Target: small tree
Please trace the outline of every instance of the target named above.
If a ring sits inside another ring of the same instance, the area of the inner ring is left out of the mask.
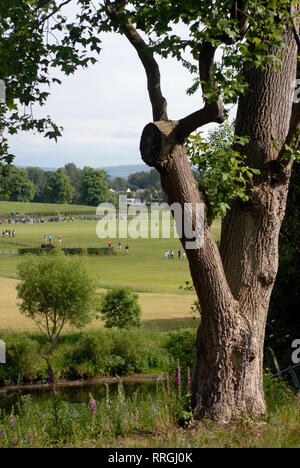
[[[105,327],[108,328],[116,327],[119,329],[124,328],[131,325],[132,326],[140,327],[142,324],[140,319],[141,315],[141,309],[138,303],[138,295],[128,288],[116,288],[107,292],[103,297],[102,305],[100,310],[102,315],[101,319],[105,321]]]
[[[47,253],[37,259],[31,256],[19,265],[18,270],[21,282],[17,287],[20,312],[30,318],[36,323],[40,330],[47,338],[50,344],[50,353],[52,352],[64,327],[68,324],[78,328],[82,327],[91,321],[94,315],[97,294],[96,292],[97,284],[88,271],[85,257],[66,257],[63,252]]]

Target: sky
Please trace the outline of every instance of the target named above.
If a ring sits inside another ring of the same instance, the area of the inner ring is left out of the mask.
[[[152,120],[152,113],[147,91],[145,72],[136,52],[126,38],[117,34],[102,34],[102,50],[98,58],[98,62],[85,70],[78,70],[75,75],[63,78],[63,85],[53,85],[46,105],[42,109],[36,108],[35,115],[40,116],[50,115],[53,120],[64,128],[63,135],[56,143],[36,134],[24,132],[9,138],[11,152],[16,155],[14,163],[19,166],[62,167],[71,161],[81,168],[85,166],[98,167],[134,164],[143,164],[139,151],[140,136],[145,125]],[[201,108],[203,104],[200,92],[192,96],[186,95],[186,90],[192,83],[192,75],[174,59],[158,60],[161,72],[162,91],[168,102],[168,114],[170,119],[177,120]],[[212,124],[204,129],[213,128]]]

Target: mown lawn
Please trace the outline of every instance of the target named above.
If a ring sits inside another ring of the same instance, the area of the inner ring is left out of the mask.
[[[177,253],[180,246],[179,240],[173,237],[169,239],[163,238],[154,239],[150,238],[122,239],[122,250],[118,248],[119,239],[111,239],[117,255],[105,257],[89,257],[90,269],[96,276],[101,287],[108,288],[116,286],[129,286],[138,291],[145,292],[168,293],[176,294],[181,292],[178,288],[186,281],[190,281],[188,262],[178,258]],[[81,221],[77,218],[74,222],[35,224],[24,224],[8,225],[11,229],[15,228],[16,234],[15,239],[0,237],[0,277],[13,278],[17,279],[17,267],[22,258],[17,255],[19,247],[39,247],[44,240],[44,235],[52,235],[54,245],[58,245],[58,237],[62,236],[62,247],[100,247],[107,246],[109,239],[99,239],[96,233],[97,221]],[[175,260],[163,258],[166,250],[175,250]],[[214,227],[215,236],[219,235],[220,226],[218,222]],[[148,229],[148,224],[143,223],[141,230],[145,233]],[[129,254],[124,253],[126,243],[129,247]],[[1,225],[0,230],[5,229],[5,225]]]
[[[142,310],[142,320],[146,329],[151,330],[159,330],[163,331],[181,328],[195,328],[199,323],[199,319],[195,320],[190,311],[190,307],[195,299],[194,294],[188,293],[178,294],[162,293],[139,293],[139,300]],[[38,330],[33,321],[20,314],[17,304],[16,287],[18,281],[14,279],[4,278],[0,278],[0,295],[1,299],[0,308],[0,331],[33,332]],[[103,328],[103,322],[100,320],[95,320],[84,329],[94,329]],[[69,331],[68,326],[65,331]]]
[[[95,208],[90,206],[80,205],[41,203],[10,202],[8,201],[0,201],[0,218],[9,216],[13,213],[19,213],[22,215],[27,215],[25,214],[34,215],[53,216],[61,214],[72,215],[87,214],[91,215],[95,213]]]

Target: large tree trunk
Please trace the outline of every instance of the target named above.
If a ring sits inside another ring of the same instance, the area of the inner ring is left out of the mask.
[[[278,270],[278,243],[280,228],[285,212],[289,181],[289,174],[283,175],[275,162],[278,156],[278,150],[284,143],[289,130],[296,72],[296,43],[290,30],[284,35],[284,41],[288,48],[288,52],[285,57],[281,73],[275,73],[271,65],[266,71],[256,70],[249,72],[247,78],[250,85],[250,93],[240,99],[236,124],[236,133],[240,136],[248,135],[251,141],[243,152],[247,157],[247,164],[251,167],[260,169],[261,175],[255,178],[254,191],[249,202],[245,203],[235,200],[222,225],[221,246],[220,250],[226,278],[232,294],[239,305],[239,313],[246,321],[246,328],[239,331],[244,337],[245,348],[236,348],[230,335],[235,330],[238,336],[237,324],[232,315],[233,331],[229,322],[219,329],[219,340],[210,339],[210,331],[214,326],[211,319],[211,311],[203,308],[202,321],[197,338],[197,358],[193,386],[193,404],[199,406],[198,415],[226,421],[240,415],[243,409],[257,416],[264,413],[265,409],[263,386],[263,356],[265,329],[270,298]],[[217,369],[220,351],[224,357],[222,365]],[[275,49],[271,53],[279,53]]]
[[[276,73],[271,65],[264,71],[255,69],[246,73],[251,92],[240,99],[237,117],[236,131],[239,136],[247,135],[250,139],[249,144],[243,149],[248,165],[261,171],[254,181],[254,190],[248,203],[233,201],[230,210],[223,223],[220,252],[205,218],[204,237],[205,241],[202,248],[186,250],[192,277],[201,307],[201,323],[197,335],[197,356],[194,368],[192,388],[192,403],[198,418],[206,417],[220,422],[227,422],[240,416],[245,411],[256,416],[263,414],[265,410],[262,376],[265,328],[270,297],[277,273],[278,263],[278,237],[286,206],[289,178],[275,162],[288,134],[291,115],[296,69],[297,48],[292,31],[288,28],[283,38],[287,50],[280,73]],[[202,203],[198,188],[190,169],[184,146],[180,144],[179,122],[163,121],[150,124],[144,129],[141,142],[141,150],[144,161],[158,169],[161,175],[162,186],[169,199],[169,203],[179,202],[183,207],[185,203]],[[184,247],[187,239],[183,236],[181,240]],[[279,50],[271,50],[274,55],[279,54]]]

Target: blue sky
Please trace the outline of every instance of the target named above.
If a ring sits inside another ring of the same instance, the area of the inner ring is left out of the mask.
[[[125,37],[115,34],[104,34],[102,38],[102,50],[97,64],[84,71],[80,70],[73,76],[63,78],[63,85],[54,85],[46,106],[34,110],[36,115],[50,115],[55,122],[64,127],[63,137],[56,143],[48,140],[37,134],[23,133],[10,138],[11,152],[16,155],[15,164],[25,166],[60,167],[69,162],[73,162],[79,167],[89,166],[96,167],[142,163],[139,152],[139,142],[141,133],[144,127],[153,118],[147,92],[145,73],[135,51]],[[176,60],[158,60],[161,68],[162,90],[168,101],[169,118],[176,120],[202,107],[201,93],[191,96],[186,96],[186,89],[191,85],[192,77]]]

